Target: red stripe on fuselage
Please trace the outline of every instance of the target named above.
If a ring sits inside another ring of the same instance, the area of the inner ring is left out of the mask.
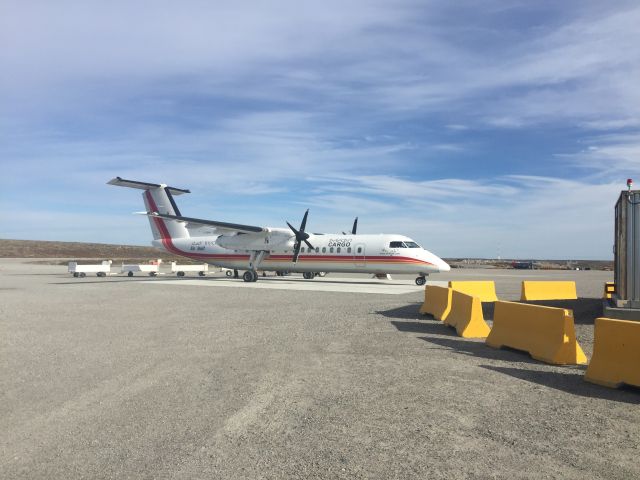
[[[173,245],[171,236],[162,218],[152,217],[155,224],[161,235],[161,239],[164,247],[170,252],[183,256],[185,256],[185,252],[183,252]],[[145,194],[148,202],[153,212],[158,212],[158,208],[149,190],[145,190]]]

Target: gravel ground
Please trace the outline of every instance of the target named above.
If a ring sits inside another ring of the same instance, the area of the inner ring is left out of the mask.
[[[25,265],[21,261],[1,259],[0,270],[0,477],[4,479],[103,478],[398,478],[487,478],[640,479],[640,393],[636,390],[613,390],[583,382],[584,367],[555,367],[538,362],[519,352],[489,349],[482,342],[460,339],[451,329],[418,314],[423,294],[384,295],[150,285],[142,278],[72,279],[59,266]],[[535,275],[551,279],[577,279],[580,296],[600,297],[608,272],[453,271],[436,279],[495,279],[500,298],[517,298],[520,280]],[[582,348],[590,356],[593,327],[585,313],[576,327]]]

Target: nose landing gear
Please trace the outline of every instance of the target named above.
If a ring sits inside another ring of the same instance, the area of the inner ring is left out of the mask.
[[[420,276],[418,276],[415,280],[415,284],[419,286],[421,286],[425,285],[426,281],[426,277],[422,275]]]

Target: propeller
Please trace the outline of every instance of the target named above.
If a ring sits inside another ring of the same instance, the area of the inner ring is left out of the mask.
[[[358,217],[356,217],[354,221],[351,233],[353,235],[355,235],[357,231]],[[343,235],[347,235],[347,233],[343,231],[342,233]]]
[[[294,246],[293,263],[297,263],[302,241],[307,245],[311,249],[315,248],[309,243],[308,239],[311,237],[305,231],[308,214],[309,210],[307,209],[304,215],[299,229],[297,230],[288,222],[286,222],[289,227],[293,232],[296,240]]]

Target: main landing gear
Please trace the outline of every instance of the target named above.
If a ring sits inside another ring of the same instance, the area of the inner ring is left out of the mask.
[[[243,276],[243,280],[246,282],[256,282],[258,278],[258,275],[256,271],[250,270],[248,270],[244,272]]]
[[[315,273],[313,272],[304,272],[303,274],[303,278],[307,280],[311,280],[311,279],[315,278]]]
[[[268,255],[269,251],[250,251],[249,266],[249,270],[245,271],[242,278],[246,282],[256,282],[258,279],[258,275],[257,270],[262,262]],[[233,271],[236,272],[236,270]]]
[[[415,284],[419,286],[421,286],[425,285],[426,281],[426,277],[424,276],[418,276],[415,280]]]

